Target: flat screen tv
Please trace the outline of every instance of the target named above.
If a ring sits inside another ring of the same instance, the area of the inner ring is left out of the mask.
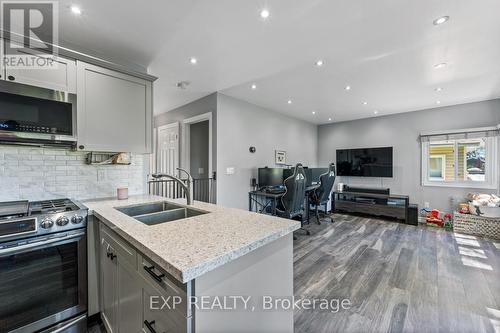
[[[336,150],[337,175],[342,176],[377,177],[393,177],[393,147],[382,147],[380,148],[368,148],[344,149]]]

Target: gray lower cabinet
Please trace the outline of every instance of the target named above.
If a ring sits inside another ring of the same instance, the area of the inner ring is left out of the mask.
[[[150,333],[192,332],[192,317],[187,305],[187,296],[191,291],[190,284],[182,284],[168,276],[165,272],[160,271],[148,260],[110,229],[100,222],[100,304],[101,316],[108,333],[135,333],[139,332]],[[163,300],[173,300],[174,295],[176,300],[182,300],[181,304],[171,309],[172,302],[166,307]]]
[[[110,243],[105,233],[102,240],[101,255],[101,285],[102,317],[105,325],[110,333],[135,333],[140,331],[140,326],[142,302],[142,295],[138,278],[136,271]]]

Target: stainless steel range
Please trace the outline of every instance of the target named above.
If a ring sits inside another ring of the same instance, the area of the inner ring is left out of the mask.
[[[14,332],[18,333],[33,332],[55,332],[75,333],[86,332],[87,290],[87,255],[86,238],[87,208],[75,201],[67,199],[51,200],[30,202],[29,201],[0,202],[0,332]]]

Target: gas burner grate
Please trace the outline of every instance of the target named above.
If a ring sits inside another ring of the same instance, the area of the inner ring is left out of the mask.
[[[54,199],[50,200],[45,200],[31,203],[31,214],[50,213],[56,213],[60,212],[77,210],[79,209],[71,200],[67,199]]]

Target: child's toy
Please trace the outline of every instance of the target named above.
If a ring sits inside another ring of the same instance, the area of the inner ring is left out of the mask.
[[[458,211],[463,214],[468,214],[470,213],[469,204],[467,203],[460,203],[459,206]]]
[[[432,226],[443,227],[444,225],[444,219],[439,216],[442,215],[439,210],[434,209],[429,213],[427,214],[426,221],[428,226]]]
[[[444,215],[444,226],[445,230],[452,231],[453,229],[453,225],[452,218],[451,214],[448,213]]]

